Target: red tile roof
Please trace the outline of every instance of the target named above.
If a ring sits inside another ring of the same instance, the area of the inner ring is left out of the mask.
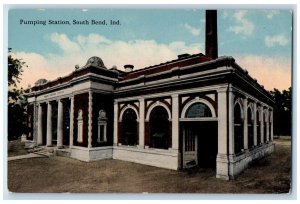
[[[163,63],[157,65],[151,66],[141,69],[127,73],[120,74],[122,78],[121,81],[124,80],[133,79],[143,75],[148,75],[163,72],[169,70],[170,70],[175,67],[182,67],[200,63],[209,61],[212,59],[208,57],[207,57],[201,53],[197,54],[191,55],[174,60]]]

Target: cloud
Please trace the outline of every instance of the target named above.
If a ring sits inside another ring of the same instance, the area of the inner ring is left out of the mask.
[[[272,90],[276,88],[280,90],[288,89],[291,85],[291,60],[281,57],[276,58],[257,56],[253,55],[251,56],[235,56],[236,61],[242,68],[247,69],[251,77],[256,78],[259,84],[263,85],[266,90]]]
[[[221,13],[223,14],[221,15],[223,19],[226,19],[228,16],[228,11],[227,10],[223,10]]]
[[[241,34],[245,36],[249,36],[252,35],[253,32],[255,27],[253,23],[247,19],[246,20],[245,16],[247,13],[248,12],[244,10],[240,10],[235,12],[233,17],[234,17],[236,24],[235,26],[230,26],[228,30],[236,34]]]
[[[20,86],[25,87],[29,84],[33,85],[38,79],[43,78],[49,80],[53,80],[59,77],[67,75],[75,70],[75,65],[84,66],[87,60],[92,56],[99,56],[103,60],[106,67],[110,68],[115,65],[122,70],[124,65],[129,63],[135,65],[134,69],[138,69],[171,60],[176,59],[178,54],[187,53],[194,54],[203,51],[203,45],[199,43],[191,44],[187,44],[182,41],[175,41],[168,44],[159,43],[154,40],[136,40],[130,41],[112,40],[101,35],[92,33],[86,36],[82,35],[79,35],[71,39],[67,35],[60,33],[51,33],[50,38],[51,42],[57,45],[63,52],[59,54],[55,53],[50,53],[46,55],[42,55],[37,53],[25,52],[18,52],[14,53],[18,58],[22,58],[27,64],[29,68],[24,70]]]
[[[190,24],[185,24],[184,27],[194,36],[199,36],[199,35],[201,31],[201,29],[198,29],[189,25]]]
[[[80,47],[76,43],[71,41],[68,37],[68,36],[64,34],[54,33],[52,33],[50,39],[51,37],[51,41],[58,44],[62,50],[66,53],[71,52],[76,52],[80,51]]]
[[[289,40],[282,34],[278,34],[280,35],[268,36],[266,36],[265,39],[265,45],[268,47],[272,47],[276,45],[284,46],[288,44]]]
[[[34,53],[28,52],[30,53],[22,52],[18,52],[14,53],[11,53],[13,57],[20,59],[25,62],[28,67],[23,67],[24,72],[23,73],[21,77],[22,79],[20,85],[22,87],[26,88],[30,84],[32,87],[38,79],[44,78],[49,79],[54,79],[58,77],[57,74],[58,73],[68,74],[60,67],[56,66],[53,60],[50,60],[40,54]]]
[[[274,16],[279,14],[280,12],[277,10],[269,10],[267,11],[266,12],[266,16],[268,19],[272,19]]]
[[[68,75],[75,70],[75,65],[84,66],[88,58],[92,56],[98,56],[102,58],[106,67],[111,68],[114,64],[119,69],[123,70],[123,65],[128,64],[132,64],[138,69],[171,60],[176,59],[178,54],[187,53],[194,54],[203,51],[203,45],[199,44],[187,44],[182,41],[175,41],[168,44],[159,43],[154,40],[136,40],[130,41],[112,40],[98,34],[90,34],[86,36],[79,35],[70,40],[65,34],[53,33],[54,38],[53,42],[64,52],[62,54],[52,53],[44,56],[38,53],[26,52],[19,52],[13,53],[15,57],[23,59],[29,67],[25,68],[22,76],[22,80],[20,86],[27,88],[28,83],[32,85],[39,79],[42,78],[53,80],[59,77]],[[253,55],[251,56],[235,56],[236,61],[239,65],[248,70],[250,75],[254,78],[268,90],[275,88],[282,90],[291,86],[291,60],[281,57],[276,58],[257,56]],[[64,38],[66,42],[62,40]]]

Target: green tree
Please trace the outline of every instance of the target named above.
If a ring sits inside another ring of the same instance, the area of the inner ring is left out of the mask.
[[[291,87],[287,90],[283,90],[281,93],[278,89],[274,89],[273,91],[270,91],[271,95],[272,95],[275,102],[274,111],[273,121],[274,123],[274,135],[291,135],[292,121],[292,89]]]
[[[27,133],[26,116],[26,110],[27,100],[25,96],[24,91],[21,87],[20,90],[17,85],[20,82],[23,71],[23,67],[27,67],[26,63],[21,60],[23,59],[18,59],[14,58],[11,54],[11,48],[9,48],[8,53],[8,109],[8,140],[17,139],[23,133]]]

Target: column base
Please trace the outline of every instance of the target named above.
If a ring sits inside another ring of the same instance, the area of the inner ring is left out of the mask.
[[[65,147],[63,146],[57,146],[58,149],[63,149]]]
[[[216,178],[223,180],[230,180],[230,177],[226,175],[218,175],[217,173]]]
[[[225,154],[218,154],[216,160],[216,178],[227,180],[231,179],[230,178],[229,163],[229,156]]]

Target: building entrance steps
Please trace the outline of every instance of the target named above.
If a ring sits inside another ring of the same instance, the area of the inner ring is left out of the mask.
[[[69,157],[71,156],[71,150],[68,148],[64,148],[66,149],[56,149],[55,152],[56,152],[56,156]]]

